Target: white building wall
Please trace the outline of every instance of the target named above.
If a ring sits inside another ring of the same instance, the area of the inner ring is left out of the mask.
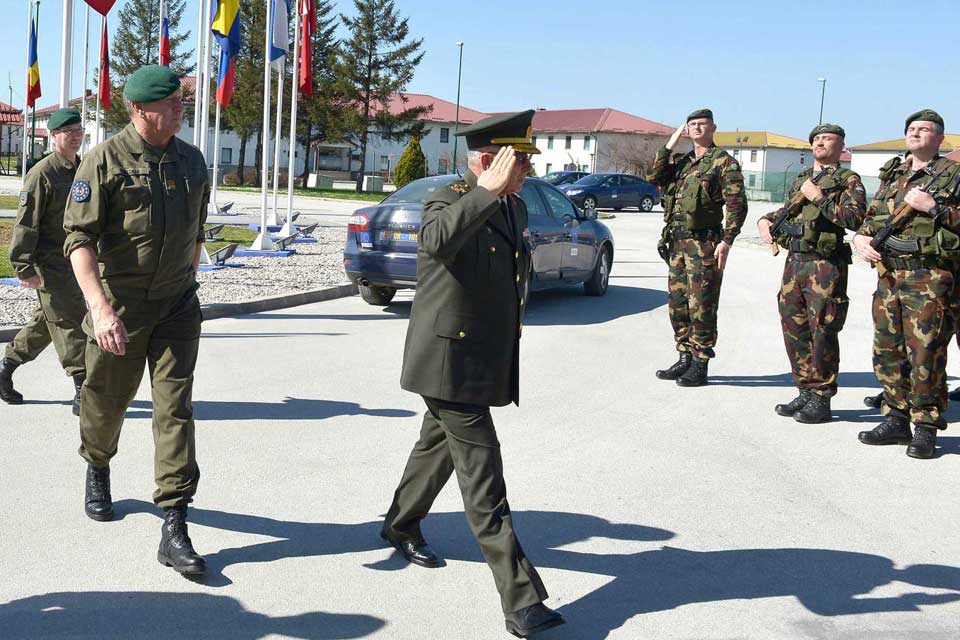
[[[436,123],[429,123],[429,130],[420,141],[421,148],[426,158],[428,175],[447,174],[454,172],[453,159],[453,152],[455,141],[455,123]],[[397,162],[409,143],[409,139],[394,141],[371,134],[368,140],[363,173],[385,173],[389,170],[391,176]],[[456,142],[457,150],[457,163],[461,170],[466,170],[466,143],[462,137]],[[354,170],[359,168],[355,163]]]
[[[537,175],[542,176],[550,172],[565,170],[565,165],[576,164],[576,169],[591,172],[597,171],[595,166],[596,161],[597,138],[590,134],[569,132],[538,132],[533,133],[536,147],[540,150],[540,154],[535,155],[532,160]],[[570,148],[566,148],[566,139],[570,136]],[[589,142],[585,149],[585,138],[589,138]],[[552,149],[550,140],[552,137]]]
[[[851,151],[851,158],[850,169],[864,178],[873,177],[878,177],[880,168],[892,158],[902,156],[902,152],[894,151]]]

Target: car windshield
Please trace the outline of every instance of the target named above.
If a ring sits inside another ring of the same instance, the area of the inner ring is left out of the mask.
[[[592,174],[583,177],[574,184],[578,185],[582,185],[589,186],[598,184],[604,181],[608,176],[607,174]]]
[[[542,179],[547,182],[551,184],[558,184],[563,182],[566,178],[567,174],[563,172],[553,172],[545,175]]]
[[[444,176],[442,177],[432,178],[417,180],[406,185],[396,191],[384,200],[382,204],[415,203],[424,203],[435,191],[444,187],[456,179],[456,176]]]

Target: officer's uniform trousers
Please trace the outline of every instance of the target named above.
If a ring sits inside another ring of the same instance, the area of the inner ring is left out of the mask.
[[[25,364],[37,358],[47,346],[53,343],[62,367],[69,376],[83,374],[85,370],[84,361],[86,338],[81,327],[86,308],[82,294],[71,273],[57,278],[60,284],[46,283],[37,292],[39,303],[28,323],[21,329],[6,347],[4,357],[20,365]]]

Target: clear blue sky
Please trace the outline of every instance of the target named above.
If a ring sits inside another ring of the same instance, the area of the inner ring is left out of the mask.
[[[413,35],[423,37],[426,55],[409,90],[455,101],[457,84],[457,40],[465,41],[461,104],[482,111],[506,111],[533,107],[558,108],[612,107],[667,124],[678,124],[689,111],[702,106],[712,107],[721,130],[765,130],[803,138],[818,119],[821,75],[827,78],[824,120],[844,125],[850,145],[900,137],[904,116],[921,107],[935,107],[945,118],[948,132],[960,132],[960,57],[957,34],[960,1],[938,0],[912,4],[885,0],[821,2],[817,0],[752,2],[615,0],[532,2],[493,0],[466,3],[429,0],[397,0],[399,11],[409,17]],[[3,81],[12,73],[15,105],[22,105],[26,57],[26,0],[2,0],[4,12],[0,33],[4,53],[0,66]],[[44,95],[41,106],[58,100],[62,0],[41,1],[40,63]],[[84,2],[75,0],[75,42],[73,95],[80,95]],[[195,30],[197,1],[190,0],[182,25]],[[92,28],[91,65],[97,64],[96,28]],[[352,11],[350,0],[339,0],[338,10]],[[115,18],[123,0],[110,13]]]

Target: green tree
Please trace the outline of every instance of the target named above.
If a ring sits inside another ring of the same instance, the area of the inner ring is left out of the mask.
[[[425,177],[427,173],[426,158],[420,145],[420,140],[418,136],[414,135],[411,139],[400,158],[397,162],[394,173],[394,184],[399,188],[415,180]]]
[[[341,16],[342,23],[349,32],[349,38],[342,42],[334,65],[336,92],[349,104],[355,105],[355,109],[344,115],[343,125],[344,133],[358,149],[361,165],[356,184],[356,191],[362,191],[363,167],[370,133],[388,140],[401,140],[412,135],[423,135],[424,125],[418,119],[430,110],[423,106],[405,108],[394,114],[390,110],[391,101],[398,99],[404,106],[408,100],[403,94],[424,54],[421,50],[422,39],[409,39],[409,18],[402,18],[397,14],[393,0],[354,0],[356,17]]]

